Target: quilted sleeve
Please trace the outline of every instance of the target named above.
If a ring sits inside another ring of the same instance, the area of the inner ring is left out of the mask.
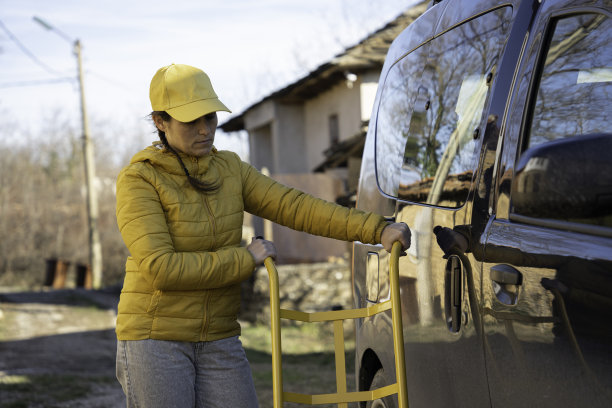
[[[157,290],[195,290],[217,288],[236,284],[248,278],[254,269],[255,265],[253,258],[246,248],[234,247],[208,252],[179,252],[175,251],[164,213],[156,190],[151,182],[154,177],[151,171],[147,172],[143,164],[138,168],[128,167],[120,173],[117,183],[117,207],[116,211],[118,226],[125,243],[145,279]]]
[[[380,243],[381,232],[388,223],[380,215],[338,205],[315,197],[277,182],[263,175],[250,165],[243,162],[241,172],[243,183],[243,196],[246,210],[251,213],[295,230],[302,231],[312,234],[347,241],[359,241],[372,244]]]

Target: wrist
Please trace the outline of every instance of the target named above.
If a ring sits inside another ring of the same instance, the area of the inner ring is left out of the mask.
[[[385,231],[385,229],[391,225],[393,224],[390,222],[385,221],[385,222],[380,224],[376,232],[375,241],[378,243],[382,243],[383,234]]]

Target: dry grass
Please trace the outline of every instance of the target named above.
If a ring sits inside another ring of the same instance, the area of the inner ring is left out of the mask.
[[[284,390],[308,394],[331,393],[336,392],[336,385],[335,362],[333,340],[333,333],[330,325],[314,323],[304,325],[283,327],[281,340],[283,352],[282,358]],[[247,326],[243,331],[243,341],[251,366],[261,408],[272,408],[272,371],[270,349],[270,332],[267,326]],[[346,351],[345,355],[347,378],[347,386],[350,391],[354,388],[353,362],[354,358],[354,343],[351,336],[347,334]],[[305,405],[285,403],[285,407],[303,407]],[[333,405],[317,405],[317,407],[337,407]]]

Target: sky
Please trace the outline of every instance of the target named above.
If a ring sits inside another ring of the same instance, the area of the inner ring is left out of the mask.
[[[75,79],[77,68],[72,42],[78,38],[82,45],[85,96],[89,120],[93,127],[112,126],[115,132],[136,133],[145,128],[152,129],[145,116],[151,111],[148,94],[150,80],[158,68],[175,62],[197,66],[207,72],[220,99],[237,115],[267,95],[295,81],[350,46],[354,45],[405,11],[416,0],[180,0],[161,2],[150,0],[73,0],[0,0],[0,114],[12,123],[17,132],[37,135],[45,129],[45,124],[60,117],[80,127],[79,89]],[[240,146],[232,146],[236,138],[218,138],[215,145],[236,150],[244,149],[244,140]],[[34,20],[34,15],[56,29],[48,30]],[[231,114],[219,113],[220,124],[230,118]]]

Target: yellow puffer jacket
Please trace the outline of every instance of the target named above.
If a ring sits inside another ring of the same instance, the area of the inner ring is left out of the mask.
[[[220,339],[240,334],[240,327],[237,321],[240,305],[240,283],[251,275],[255,266],[253,258],[246,248],[240,246],[242,233],[243,210],[294,229],[341,240],[378,243],[386,222],[382,217],[326,202],[280,184],[265,176],[231,152],[214,150],[208,155],[200,158],[181,156],[190,174],[206,182],[221,180],[221,187],[209,195],[196,191],[189,183],[175,156],[156,144],[136,154],[117,178],[117,222],[124,241],[131,255],[127,260],[124,284],[119,303],[116,332],[119,340],[155,339],[196,342]]]

